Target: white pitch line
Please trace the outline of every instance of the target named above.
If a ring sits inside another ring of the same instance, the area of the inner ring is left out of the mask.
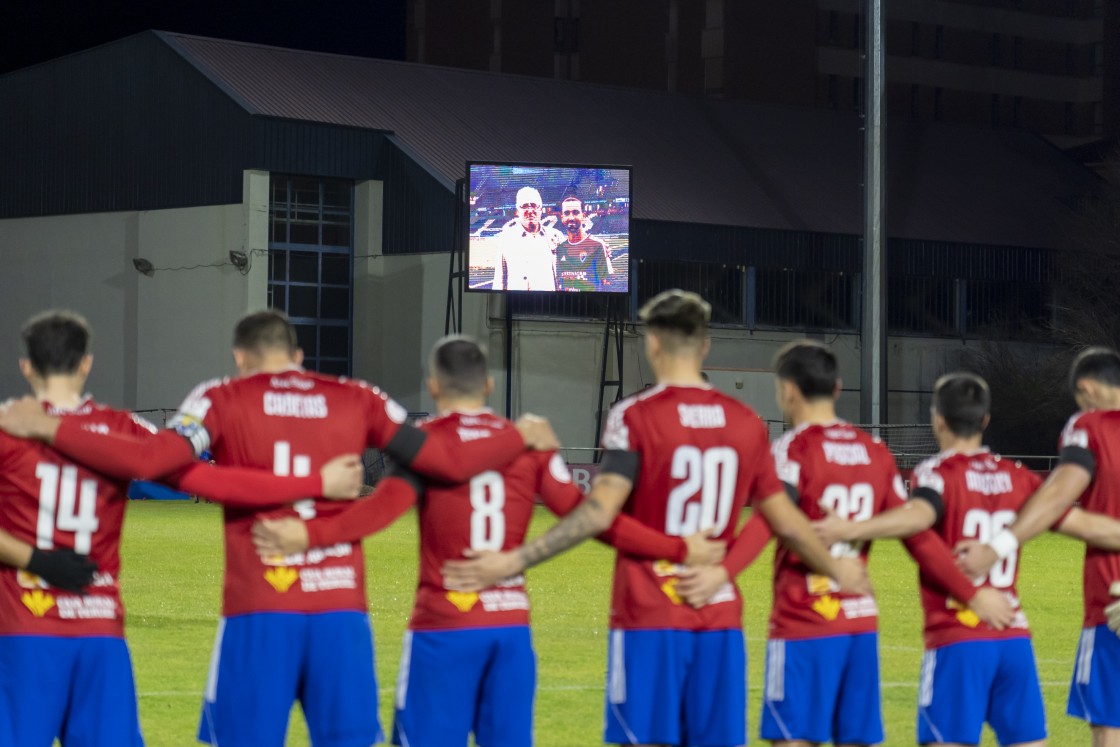
[[[538,687],[537,692],[592,691],[603,691],[603,684],[595,685],[547,685]],[[196,698],[201,697],[201,692],[166,691],[138,692],[139,697],[166,698],[174,698],[187,697]],[[880,689],[917,689],[918,682],[880,682]],[[1039,684],[1044,688],[1066,688],[1070,684],[1065,681],[1044,681]],[[394,686],[380,688],[380,693],[384,695],[396,691]],[[763,685],[751,685],[748,690],[754,691],[763,690]]]

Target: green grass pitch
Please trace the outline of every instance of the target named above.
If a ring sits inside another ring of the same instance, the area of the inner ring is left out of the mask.
[[[124,536],[122,581],[144,733],[149,747],[176,747],[193,744],[220,602],[222,552],[220,511],[216,506],[181,502],[135,502],[130,506]],[[536,708],[536,744],[540,747],[565,747],[600,744],[611,551],[591,542],[530,572],[534,637],[539,660],[539,685]],[[1061,537],[1045,536],[1027,545],[1019,585],[1032,627],[1053,745],[1087,744],[1089,728],[1063,714],[1081,619],[1081,546]],[[880,542],[872,554],[871,573],[881,608],[881,655],[886,745],[914,745],[914,719],[921,650],[921,614],[916,587],[916,568],[897,542]],[[367,585],[375,637],[383,726],[389,728],[401,637],[409,615],[416,576],[416,518],[408,514],[387,531],[366,541]],[[769,598],[770,555],[769,551],[739,579],[746,599],[745,624],[749,654],[749,733],[756,743]],[[292,715],[288,745],[309,744],[298,708]],[[545,530],[553,521],[547,511],[538,508],[532,533]],[[996,744],[986,732],[983,745]]]

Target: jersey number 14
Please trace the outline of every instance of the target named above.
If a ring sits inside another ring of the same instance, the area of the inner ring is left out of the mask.
[[[54,529],[74,533],[74,551],[79,554],[87,555],[91,552],[92,536],[99,528],[99,521],[96,515],[98,485],[95,479],[78,480],[78,469],[74,466],[63,466],[47,463],[39,463],[36,467],[36,478],[40,480],[39,507],[37,526],[37,545],[40,550],[54,549]]]

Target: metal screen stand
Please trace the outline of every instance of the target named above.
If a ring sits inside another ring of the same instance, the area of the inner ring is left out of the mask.
[[[617,299],[613,294],[605,297],[606,315],[603,334],[603,343],[599,389],[599,396],[595,430],[592,443],[598,444],[602,432],[605,394],[608,387],[615,387],[615,395],[611,402],[613,404],[623,398],[623,357],[624,307],[622,303],[626,298]],[[608,360],[612,337],[614,341],[615,359],[615,378],[608,379]],[[597,454],[596,461],[600,458]]]
[[[445,317],[445,335],[454,333],[460,335],[463,331],[463,299],[464,287],[469,281],[469,271],[466,266],[465,248],[469,240],[466,229],[468,225],[466,213],[467,207],[466,179],[457,179],[456,184],[456,210],[454,218],[453,244],[450,251],[447,298]]]

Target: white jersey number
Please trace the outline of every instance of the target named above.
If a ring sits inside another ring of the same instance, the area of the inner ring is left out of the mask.
[[[980,509],[970,509],[965,515],[961,534],[966,538],[973,538],[986,545],[995,535],[1015,521],[1016,513],[1010,510],[1002,510],[991,513]],[[1018,553],[1016,552],[994,565],[987,576],[973,581],[974,585],[979,586],[987,580],[995,588],[1010,588],[1013,584],[1017,567]]]
[[[472,510],[471,519],[471,548],[475,550],[485,550],[500,551],[504,543],[505,535],[505,517],[503,511],[506,497],[503,477],[498,471],[487,471],[477,475],[470,480],[469,487]]]
[[[874,489],[869,483],[856,483],[852,485],[832,484],[825,488],[819,501],[820,507],[829,511],[842,519],[855,522],[868,520],[873,513],[874,503]],[[836,542],[830,547],[832,557],[842,558],[859,556],[863,543]]]
[[[671,477],[683,481],[669,493],[666,522],[666,533],[673,536],[686,536],[702,530],[710,530],[715,534],[721,534],[729,524],[736,487],[738,467],[738,454],[732,447],[715,447],[702,451],[694,446],[684,445],[674,451],[671,467]],[[690,501],[698,493],[700,502]]]
[[[36,466],[36,477],[40,480],[39,507],[37,526],[37,545],[39,549],[49,550],[54,548],[54,529],[74,533],[74,551],[79,554],[87,555],[91,552],[92,536],[99,528],[99,521],[96,515],[97,491],[98,487],[96,479],[84,479],[78,482],[78,469],[74,466],[60,467],[54,464],[41,463]]]
[[[292,455],[290,442],[277,440],[274,444],[274,474],[283,477],[291,476],[298,477],[308,477],[311,472],[311,461],[308,455]],[[316,512],[314,499],[308,498],[293,502],[292,507],[304,521],[316,518]]]

